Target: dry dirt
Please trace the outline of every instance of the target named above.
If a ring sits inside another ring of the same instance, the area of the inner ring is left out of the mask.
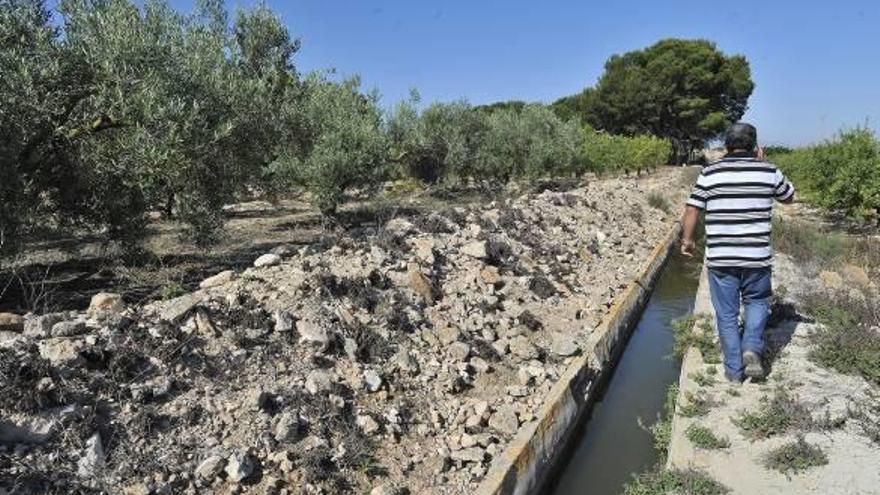
[[[200,290],[166,301],[135,304],[109,293],[94,297],[91,308],[45,315],[31,314],[0,329],[0,489],[20,493],[282,493],[469,494],[521,425],[531,421],[544,396],[605,312],[679,214],[678,206],[688,189],[681,170],[669,168],[644,177],[595,180],[572,189],[534,191],[495,201],[418,211],[358,227],[320,231],[309,244],[283,244],[255,259],[249,269],[224,271],[202,282]],[[648,205],[649,192],[668,198],[668,211]]]

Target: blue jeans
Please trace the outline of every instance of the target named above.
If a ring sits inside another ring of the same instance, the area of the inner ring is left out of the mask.
[[[744,367],[741,353],[751,351],[761,355],[764,349],[763,333],[768,319],[769,309],[769,300],[772,293],[771,278],[771,268],[708,268],[708,275],[711,297],[716,316],[716,321],[724,359],[725,373],[729,380],[742,380]],[[740,332],[739,318],[741,301],[745,309],[743,331]]]

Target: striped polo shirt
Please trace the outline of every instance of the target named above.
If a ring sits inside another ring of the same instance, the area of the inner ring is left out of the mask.
[[[794,187],[775,165],[752,157],[730,156],[704,167],[686,204],[705,210],[706,248],[706,259],[709,268],[736,267],[771,267],[773,253],[770,245],[772,211],[774,200],[787,201],[794,193]]]

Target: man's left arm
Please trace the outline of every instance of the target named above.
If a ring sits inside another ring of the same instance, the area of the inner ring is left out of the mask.
[[[774,189],[774,198],[781,203],[790,203],[794,201],[795,189],[793,185],[785,175],[781,171],[777,169],[776,174],[776,178],[777,182]]]

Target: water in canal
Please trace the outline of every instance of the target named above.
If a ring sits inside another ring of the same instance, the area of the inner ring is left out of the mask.
[[[701,256],[697,255],[691,260],[684,259],[676,250],[669,260],[657,283],[643,314],[627,345],[603,395],[596,404],[590,417],[580,433],[581,437],[570,452],[567,465],[562,467],[555,483],[546,490],[546,495],[616,495],[621,493],[625,483],[635,473],[650,469],[658,460],[650,433],[639,427],[639,418],[646,425],[651,425],[662,410],[668,385],[678,380],[680,363],[671,357],[673,336],[670,322],[691,312],[699,278]]]

